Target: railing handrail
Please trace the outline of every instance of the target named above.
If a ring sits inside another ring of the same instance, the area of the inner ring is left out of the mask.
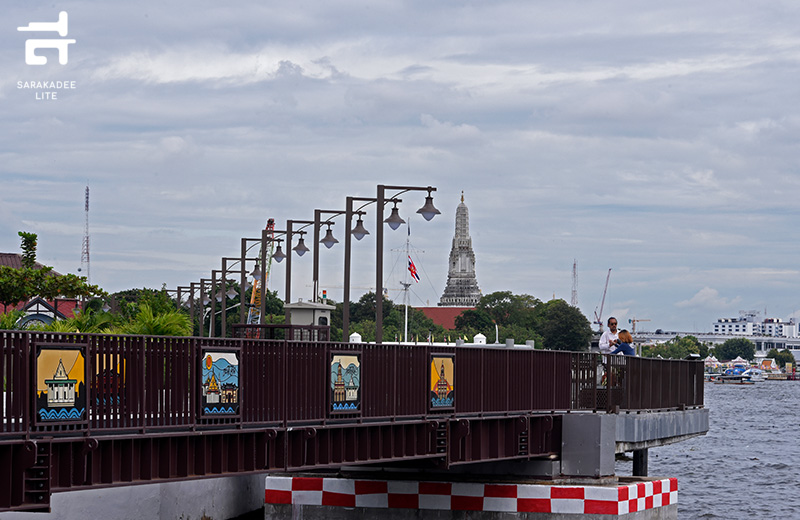
[[[296,424],[324,426],[333,423],[374,421],[435,420],[459,417],[545,413],[574,410],[660,410],[703,405],[703,365],[701,361],[669,360],[526,349],[446,345],[359,344],[322,341],[146,336],[20,331],[0,331],[0,372],[5,386],[0,409],[0,437],[162,432],[228,428],[287,428]],[[50,413],[70,408],[46,405],[42,381],[78,380],[82,369],[82,388],[75,388],[76,402],[86,403],[79,417],[50,417]],[[236,385],[202,380],[201,362],[206,359],[235,360]],[[355,393],[358,409],[335,409],[337,391]],[[358,369],[335,381],[336,355]],[[50,372],[57,356],[67,359],[66,376]],[[433,379],[441,366],[453,397]],[[206,408],[212,394],[219,404]],[[301,326],[306,330],[320,330],[325,326]]]

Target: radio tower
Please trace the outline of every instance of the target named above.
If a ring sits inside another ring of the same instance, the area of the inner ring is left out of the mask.
[[[81,270],[85,275],[89,283],[91,283],[90,270],[90,256],[89,249],[90,251],[89,222],[89,187],[86,185],[85,194],[85,227],[82,247],[81,264]]]
[[[573,280],[572,288],[571,301],[571,306],[576,307],[578,306],[578,284],[577,263],[574,259],[573,268],[573,272],[572,276]]]

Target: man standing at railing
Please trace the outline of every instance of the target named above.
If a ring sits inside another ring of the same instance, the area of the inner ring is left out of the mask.
[[[599,347],[602,354],[610,354],[618,342],[617,319],[614,317],[610,317],[607,322],[608,328],[602,335],[599,341]]]

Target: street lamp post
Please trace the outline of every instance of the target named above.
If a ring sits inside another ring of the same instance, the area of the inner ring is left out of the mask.
[[[304,243],[303,236],[306,232],[301,230],[315,223],[314,221],[302,220],[287,220],[286,227],[286,239],[287,249],[295,251],[301,257],[308,249]],[[285,303],[291,303],[291,273],[292,257],[291,252],[287,253]],[[300,241],[296,247],[292,248],[293,234],[301,234]],[[295,224],[302,224],[302,227],[295,231],[292,226]],[[287,310],[287,324],[289,318]]]
[[[215,319],[216,311],[216,301],[223,289],[217,289],[217,274],[223,271],[215,269],[211,271],[211,276],[210,303],[211,313],[209,329],[209,337],[215,337],[216,335]],[[225,307],[225,296],[223,292],[221,299],[223,310]],[[222,279],[224,281],[224,274]]]
[[[192,295],[193,297],[193,292],[189,286],[177,286],[176,291],[177,289],[177,310],[180,310],[182,306],[182,296],[188,293],[191,299]]]
[[[387,190],[401,190],[394,197],[409,191],[427,191],[428,195],[424,206],[417,211],[427,220],[431,220],[435,215],[440,213],[433,205],[431,193],[437,189],[431,186],[423,187],[377,185],[377,193],[376,266],[376,343],[381,343],[383,338],[383,234],[383,225],[385,221],[395,230],[402,221],[400,218],[395,205],[389,218],[384,220],[384,211],[385,195]]]
[[[255,261],[258,268],[254,270],[251,274],[258,282],[261,293],[261,303],[259,307],[259,325],[264,323],[263,317],[265,312],[265,300],[264,296],[267,277],[267,271],[266,266],[268,250],[268,244],[272,242],[278,242],[277,248],[272,255],[272,259],[279,263],[287,256],[283,253],[280,243],[284,240],[273,237],[276,234],[281,235],[287,232],[280,230],[271,230],[263,229],[261,238],[241,238],[241,259],[248,261]],[[241,301],[245,302],[245,295],[247,287],[246,272],[246,268],[241,276],[240,297]],[[260,252],[258,257],[247,258],[246,255],[255,244],[248,246],[248,242],[254,242],[260,244]],[[240,310],[240,323],[244,324],[248,321],[245,316],[247,313],[243,304]]]
[[[203,337],[205,336],[205,328],[204,324],[205,314],[205,307],[206,303],[204,300],[206,299],[205,290],[206,283],[212,281],[207,278],[201,278],[199,283],[200,289],[199,295],[200,299],[200,336]]]
[[[189,313],[191,317],[192,321],[192,333],[194,333],[194,326],[196,318],[195,313],[195,297],[196,291],[200,289],[195,287],[199,285],[197,282],[191,282],[189,285],[190,292],[189,295]]]
[[[329,248],[339,241],[333,237],[330,227],[334,223],[330,221],[332,218],[340,215],[347,214],[346,210],[325,210],[315,209],[314,232],[314,249],[313,272],[313,280],[312,284],[314,292],[313,295],[315,303],[319,296],[319,243],[323,243]],[[321,227],[324,224],[328,225],[328,230],[325,238],[320,240],[319,236]],[[328,214],[332,216],[323,222],[321,218],[322,214]],[[348,222],[345,240],[346,244],[348,243],[349,229],[349,224]]]
[[[243,256],[239,258],[231,257],[222,257],[222,290],[227,289],[227,281],[226,276],[229,272],[231,273],[240,272],[240,318],[239,322],[243,324],[245,294],[246,288],[246,261],[256,261],[256,258],[248,258]],[[227,312],[226,305],[223,304],[222,309],[221,333],[222,337],[226,337],[227,331]],[[224,293],[223,302],[228,298],[232,298],[236,294],[228,291]],[[238,263],[240,264],[239,269],[234,271],[228,270]],[[232,261],[232,266],[228,265],[228,261]]]
[[[347,341],[349,337],[350,292],[351,278],[351,251],[352,239],[351,235],[360,240],[370,233],[364,228],[361,216],[366,213],[360,210],[371,204],[377,202],[377,198],[351,197],[347,197],[345,213],[346,226],[344,256],[343,304],[342,323],[342,335],[343,341]],[[352,229],[352,219],[353,215],[358,215],[359,219],[356,228]],[[354,202],[366,202],[359,208],[354,210]],[[401,202],[401,199],[390,199],[394,202]]]

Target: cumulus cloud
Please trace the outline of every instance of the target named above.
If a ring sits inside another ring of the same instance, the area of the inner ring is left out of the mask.
[[[717,290],[706,286],[695,294],[692,298],[675,303],[675,306],[681,308],[696,308],[725,309],[741,301],[741,297],[737,297],[730,299],[721,296]]]
[[[788,3],[767,10],[754,3],[684,1],[637,6],[618,1],[601,4],[495,2],[430,6],[405,2],[305,2],[303,8],[246,0],[223,6],[205,0],[98,4],[92,0],[70,6],[70,35],[76,37],[68,66],[33,68],[24,63],[24,36],[12,30],[0,34],[0,84],[1,180],[0,252],[18,250],[17,227],[40,233],[40,243],[69,268],[80,259],[84,185],[91,185],[92,280],[111,291],[133,287],[187,284],[220,264],[212,259],[237,254],[239,237],[257,235],[267,219],[308,219],[314,208],[342,208],[346,196],[374,197],[376,184],[434,185],[441,216],[413,229],[416,246],[427,251],[428,285],[419,287],[420,299],[436,302],[444,286],[455,210],[465,190],[481,288],[569,298],[572,260],[579,261],[581,301],[599,302],[608,268],[614,267],[606,308],[653,319],[653,327],[677,331],[691,322],[708,323],[740,300],[747,308],[768,305],[780,316],[796,308],[797,161],[796,146],[800,131],[795,85],[800,54],[798,10]],[[79,88],[45,104],[15,85],[18,80],[77,79]],[[2,13],[12,27],[47,18],[47,7],[12,0]],[[195,256],[182,269],[156,267],[176,254]],[[309,297],[299,261],[294,295]],[[423,202],[405,193],[402,212]],[[126,268],[154,258],[150,271]],[[330,253],[323,262],[333,271],[342,269]]]
[[[473,125],[465,124],[454,124],[450,122],[441,122],[429,114],[423,114],[420,118],[422,124],[428,131],[425,135],[425,140],[429,142],[440,144],[447,143],[476,143],[480,138],[481,134],[479,129]]]

